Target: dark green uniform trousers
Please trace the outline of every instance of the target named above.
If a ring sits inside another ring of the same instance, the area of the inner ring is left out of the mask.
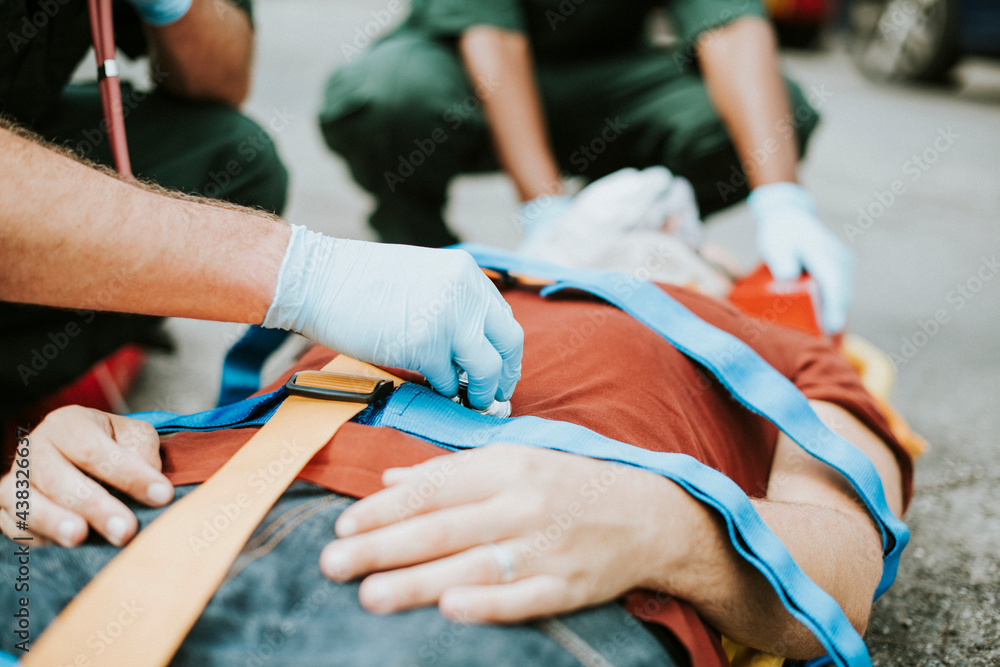
[[[124,87],[125,122],[133,171],[137,176],[186,193],[202,195],[280,213],[285,204],[288,177],[274,146],[264,129],[235,110],[222,105],[188,102],[161,92],[148,93]],[[159,323],[161,318],[43,308],[0,302],[0,345],[4,351],[0,370],[0,420],[54,392],[79,377],[97,361],[127,342],[144,339]],[[32,128],[41,135],[95,161],[109,165],[113,164],[104,129],[100,99],[96,85],[68,86],[57,106]],[[123,276],[109,287],[106,299],[110,304],[114,289],[129,277]]]
[[[327,144],[346,159],[357,182],[373,194],[378,204],[369,222],[384,241],[439,246],[456,242],[440,217],[450,179],[457,174],[498,169],[480,99],[496,92],[496,81],[469,81],[452,40],[434,40],[416,31],[403,29],[378,43],[356,61],[335,72],[328,84],[321,125]],[[662,165],[692,181],[703,216],[746,197],[746,179],[727,131],[709,99],[704,82],[680,54],[652,48],[597,59],[537,63],[536,71],[554,153],[564,173],[592,180],[622,168]],[[796,84],[787,82],[793,111],[778,130],[795,134],[802,152],[819,117]]]

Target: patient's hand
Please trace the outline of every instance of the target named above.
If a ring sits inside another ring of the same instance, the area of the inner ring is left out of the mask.
[[[137,519],[130,510],[97,482],[102,481],[151,506],[164,505],[173,498],[173,487],[160,471],[159,438],[154,428],[147,423],[78,406],[68,406],[50,413],[28,437],[19,441],[15,466],[0,482],[0,529],[8,536],[24,533],[16,528],[16,514],[28,509],[30,532],[36,536],[50,539],[66,547],[78,545],[87,536],[88,524],[117,546],[125,544],[137,531]],[[30,483],[30,494],[26,501],[23,493]],[[27,455],[28,464],[19,463]]]
[[[341,582],[377,571],[361,584],[360,603],[374,613],[385,613],[436,603],[446,617],[466,622],[513,622],[567,611],[610,600],[634,588],[656,586],[658,575],[689,555],[694,540],[688,539],[685,509],[696,502],[672,482],[642,470],[548,450],[498,445],[437,458],[412,468],[386,470],[383,479],[388,488],[354,504],[339,517],[336,527],[340,539],[326,546],[319,565],[328,577]]]

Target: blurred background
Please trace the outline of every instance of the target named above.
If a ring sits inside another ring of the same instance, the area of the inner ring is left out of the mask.
[[[769,0],[784,47],[786,71],[814,96],[822,118],[800,176],[818,200],[820,217],[857,254],[856,290],[849,327],[895,358],[898,376],[892,402],[932,446],[917,466],[917,495],[908,517],[914,535],[895,587],[878,604],[867,634],[875,665],[1000,665],[1000,344],[1000,151],[1000,58],[1000,2],[987,0]],[[327,74],[406,16],[406,3],[395,0],[255,0],[258,47],[254,89],[246,110],[272,134],[292,175],[289,220],[330,234],[361,239],[372,238],[364,222],[372,203],[323,144],[316,119]],[[244,330],[234,325],[174,320],[167,325],[178,346],[173,355],[155,353],[128,400],[129,408],[188,412],[212,407],[217,393],[222,355]],[[513,187],[500,175],[462,177],[455,182],[446,218],[463,239],[512,248],[519,240],[512,216],[517,203]],[[756,263],[751,215],[742,204],[709,219],[709,238],[733,249],[747,269]],[[301,344],[293,340],[268,364],[270,377],[286,366]]]

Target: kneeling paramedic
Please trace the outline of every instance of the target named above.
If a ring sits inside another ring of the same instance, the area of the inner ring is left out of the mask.
[[[843,329],[850,303],[853,262],[849,249],[819,220],[814,199],[798,182],[798,163],[819,120],[816,110],[827,94],[817,86],[808,94],[782,77],[774,34],[759,0],[691,0],[600,2],[573,0],[414,0],[404,23],[362,53],[342,47],[349,60],[329,78],[320,123],[327,145],[345,159],[354,177],[377,201],[369,223],[384,241],[436,246],[453,244],[456,238],[441,217],[453,176],[503,168],[523,203],[517,220],[525,233],[556,223],[573,203],[563,183],[570,175],[592,181],[624,168],[663,166],[690,181],[703,217],[749,197],[760,254],[777,278],[791,279],[804,269],[816,279],[823,295],[823,325],[830,334]],[[677,39],[668,49],[652,43],[647,31],[654,6],[666,10]]]

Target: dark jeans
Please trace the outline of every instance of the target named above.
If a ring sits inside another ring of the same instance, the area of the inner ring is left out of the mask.
[[[288,175],[266,131],[241,113],[224,105],[188,102],[164,93],[137,91],[126,85],[122,87],[126,129],[133,172],[140,178],[153,181],[165,187],[280,213],[285,205]],[[0,421],[50,395],[85,373],[94,363],[126,343],[141,340],[160,324],[161,319],[90,311],[78,312],[0,302]],[[56,107],[31,128],[43,137],[97,162],[111,166],[112,160],[105,134],[97,84],[68,86]],[[129,275],[119,275],[97,299],[111,304],[115,289],[129,280]]]
[[[299,481],[286,492],[255,532],[174,658],[172,665],[222,666],[243,665],[347,666],[516,665],[677,666],[687,659],[670,637],[660,637],[613,603],[538,622],[509,626],[453,624],[432,607],[386,616],[369,615],[357,602],[358,582],[336,584],[323,577],[318,568],[319,551],[332,537],[335,519],[354,500]],[[96,538],[77,548],[37,547],[30,549],[30,616],[35,637],[96,573],[115,555],[117,549]],[[5,557],[0,565],[3,591],[13,591],[17,560]],[[0,639],[0,648],[16,655],[10,615],[5,613]],[[143,527],[162,511],[134,506]],[[90,649],[95,651],[102,640],[98,632]],[[4,550],[14,550],[13,543],[3,540]],[[179,487],[178,498],[194,487]],[[107,628],[107,635],[115,634],[116,628]]]

